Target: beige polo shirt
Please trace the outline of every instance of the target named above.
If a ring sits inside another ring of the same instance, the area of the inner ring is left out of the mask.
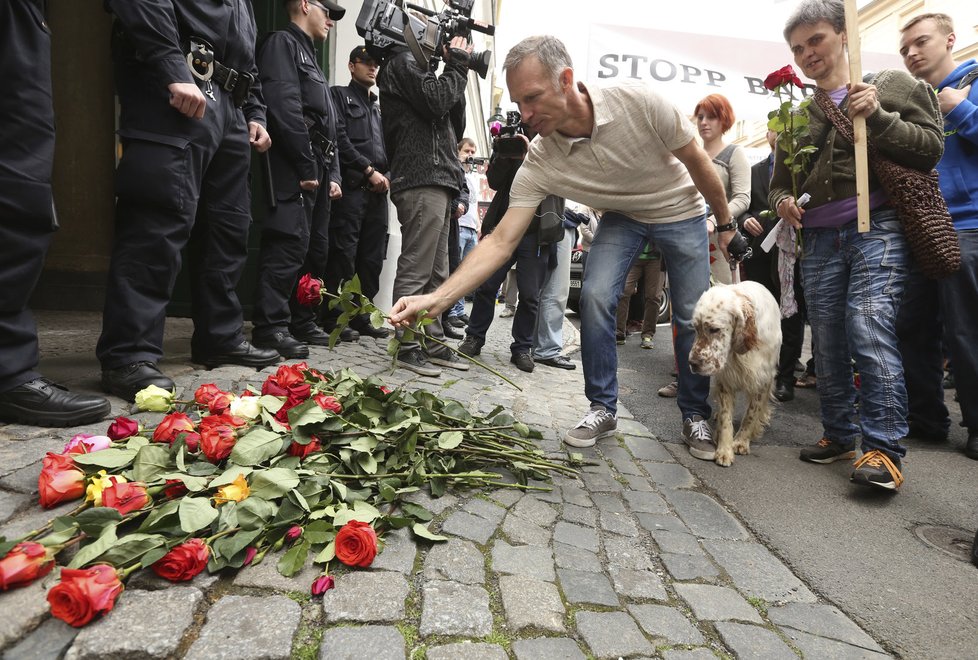
[[[556,131],[546,138],[539,136],[532,141],[527,158],[515,177],[511,192],[510,207],[536,208],[547,194],[554,194],[592,207],[600,211],[616,211],[645,223],[664,223],[682,220],[704,213],[705,205],[685,167],[671,152],[685,146],[694,139],[694,129],[690,121],[672,104],[645,84],[629,83],[606,88],[578,83],[589,94],[594,108],[594,127],[590,138],[569,138]]]

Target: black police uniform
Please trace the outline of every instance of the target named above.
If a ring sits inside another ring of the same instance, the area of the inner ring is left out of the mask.
[[[0,96],[0,124],[3,128],[3,137],[0,141],[0,420],[52,426],[72,425],[97,421],[110,412],[110,405],[104,398],[71,394],[41,377],[37,370],[39,355],[36,327],[27,304],[39,277],[56,223],[51,184],[55,142],[55,132],[51,76],[50,33],[44,18],[42,3],[29,0],[4,0],[0,6],[0,77],[7,91]]]
[[[389,221],[388,200],[386,192],[372,192],[364,172],[370,167],[381,173],[389,172],[377,95],[353,80],[346,86],[334,86],[331,91],[337,112],[340,140],[340,161],[344,196],[334,204],[330,227],[330,249],[325,282],[328,290],[336,290],[342,281],[359,275],[362,294],[371,300],[378,294],[380,286],[380,276],[387,250]],[[365,330],[362,319],[360,323],[353,323],[354,329]],[[364,58],[369,58],[364,49]]]
[[[327,80],[317,61],[313,40],[293,22],[284,29],[271,33],[259,48],[258,59],[261,82],[268,105],[269,129],[273,143],[269,155],[276,204],[264,220],[254,320],[256,341],[290,328],[299,339],[316,333],[316,309],[298,305],[293,294],[298,278],[308,272],[321,279],[326,270],[330,214],[329,181],[340,182],[339,163],[335,157],[336,123]],[[302,191],[298,184],[304,180],[317,180],[320,184],[318,191]]]
[[[142,361],[155,363],[163,355],[162,344],[166,308],[181,264],[181,249],[187,245],[193,299],[192,312],[195,327],[192,342],[193,360],[208,364],[212,357],[238,352],[239,363],[277,361],[277,353],[252,349],[244,340],[242,310],[235,289],[246,263],[248,230],[251,219],[248,180],[250,153],[248,121],[265,125],[265,113],[258,86],[249,84],[257,74],[254,58],[256,28],[251,3],[247,0],[171,0],[162,3],[106,0],[106,6],[117,18],[112,38],[116,85],[121,107],[119,135],[124,149],[116,173],[116,228],[102,329],[97,351],[104,370]],[[208,99],[203,119],[188,118],[169,105],[169,83],[196,83]],[[216,63],[214,78],[206,82],[193,75],[187,52],[202,41],[210,46]]]

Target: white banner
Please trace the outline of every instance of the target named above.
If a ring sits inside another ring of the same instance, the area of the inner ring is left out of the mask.
[[[777,100],[763,86],[763,81],[769,73],[791,64],[805,83],[814,84],[805,78],[794,64],[791,53],[784,42],[764,41],[612,25],[592,25],[590,30],[585,80],[608,83],[639,79],[652,85],[691,116],[697,103],[708,94],[718,93],[728,97],[738,120],[766,120],[768,113],[777,107]],[[862,52],[862,63],[866,72],[890,68],[903,69],[902,61],[897,53],[887,54]],[[813,91],[806,87],[806,96]]]

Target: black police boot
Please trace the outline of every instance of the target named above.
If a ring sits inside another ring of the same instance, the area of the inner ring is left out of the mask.
[[[795,398],[794,389],[794,384],[793,380],[783,380],[779,379],[776,383],[774,393],[774,397],[781,402],[787,402],[792,400]]]
[[[38,378],[6,391],[0,394],[0,421],[48,427],[60,427],[77,426],[98,421],[106,417],[111,411],[111,405],[108,400],[99,396],[73,393],[45,378]]]
[[[299,341],[286,331],[277,331],[268,336],[253,336],[253,345],[260,348],[267,348],[275,350],[278,354],[287,359],[303,359],[308,358],[309,354],[308,346]]]
[[[350,320],[350,327],[362,336],[368,336],[373,338],[384,339],[389,337],[391,332],[388,328],[384,327],[375,328],[370,322],[369,317],[364,315],[360,315]]]
[[[165,390],[175,391],[175,383],[160,371],[156,364],[146,361],[141,361],[111,369],[103,369],[101,383],[104,391],[128,401],[133,401],[137,392],[151,385],[155,385]]]
[[[265,348],[257,348],[245,340],[232,349],[212,353],[192,352],[191,360],[208,368],[213,368],[218,366],[230,364],[260,369],[279,362],[281,358],[277,351]]]

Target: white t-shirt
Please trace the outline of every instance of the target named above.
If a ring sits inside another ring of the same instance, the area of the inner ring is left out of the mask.
[[[527,158],[515,176],[509,207],[536,208],[548,193],[570,199],[602,211],[616,211],[644,223],[665,223],[683,220],[704,213],[705,203],[684,166],[671,152],[685,146],[694,139],[694,130],[690,121],[673,104],[644,84],[630,83],[604,88],[577,83],[590,95],[594,111],[594,126],[590,138],[569,138],[556,131],[546,138],[538,136],[532,141]]]
[[[467,172],[465,176],[469,194],[468,200],[469,202],[468,211],[457,219],[460,227],[467,227],[473,229],[478,230],[480,224],[478,212],[478,206],[479,188],[481,183],[479,174],[473,172]]]

